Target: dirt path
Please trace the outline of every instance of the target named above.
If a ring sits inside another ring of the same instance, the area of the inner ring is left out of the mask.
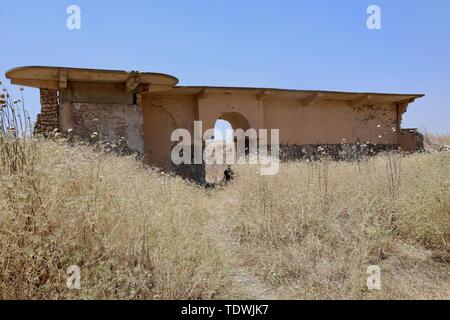
[[[233,219],[229,212],[236,212],[238,209],[237,197],[229,193],[235,192],[227,189],[213,192],[208,197],[206,204],[207,212],[210,214],[208,227],[215,236],[216,244],[219,249],[225,256],[226,262],[233,285],[231,294],[231,298],[255,300],[272,300],[277,298],[274,291],[267,286],[257,277],[247,270],[244,266],[243,260],[239,255],[239,241],[233,236],[229,219]]]

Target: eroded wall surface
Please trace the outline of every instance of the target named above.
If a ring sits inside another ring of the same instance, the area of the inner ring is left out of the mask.
[[[198,112],[199,118],[203,123],[203,129],[205,130],[214,128],[215,123],[223,114],[230,113],[240,113],[247,121],[251,128],[257,129],[264,128],[263,110],[261,102],[254,95],[234,94],[207,94],[203,97],[199,97],[198,102]]]
[[[77,135],[85,138],[89,138],[93,135],[97,135],[96,139],[100,141],[106,141],[110,143],[114,143],[120,140],[125,140],[129,149],[136,152],[143,153],[144,149],[144,145],[142,135],[142,108],[136,105],[118,104],[110,104],[80,103],[75,102],[70,105],[72,109],[71,114],[73,123],[72,128]]]
[[[269,98],[264,101],[264,116],[266,128],[280,129],[280,144],[285,145],[309,145],[332,144],[340,144],[344,142],[350,144],[360,143],[371,144],[397,144],[397,131],[399,127],[396,107],[392,104],[381,104],[352,107],[345,101],[331,101],[323,100],[309,106],[303,106],[300,101],[287,99],[283,100]]]
[[[161,96],[143,95],[142,101],[143,115],[143,126],[144,148],[147,162],[165,168],[170,169],[172,164],[170,155],[173,147],[176,143],[171,141],[172,132],[177,129],[186,129],[191,133],[192,139],[194,136],[194,122],[196,118],[196,111],[197,101],[194,96],[183,95],[173,96]]]
[[[424,136],[420,133],[419,133],[417,129],[402,129],[399,133],[399,144],[403,152],[413,153],[419,151],[423,151],[424,149]]]
[[[61,131],[67,131],[71,128],[75,135],[88,140],[93,139],[100,141],[107,142],[111,144],[125,143],[129,151],[144,154],[143,123],[143,118],[142,109],[138,97],[130,93],[126,93],[124,87],[114,84],[92,84],[80,83],[78,84],[71,84],[68,89],[60,93],[60,103],[61,101],[59,121]]]
[[[346,101],[321,100],[306,107],[299,99],[292,99],[272,97],[259,98],[255,95],[243,94],[208,93],[199,95],[180,95],[169,93],[159,95],[150,94],[142,96],[143,115],[144,149],[150,163],[167,168],[171,167],[170,153],[176,142],[170,141],[173,130],[182,128],[187,129],[193,138],[193,124],[196,119],[202,121],[203,132],[214,127],[216,121],[221,118],[229,120],[235,129],[243,126],[256,129],[279,129],[282,159],[314,158],[318,153],[319,148],[336,158],[347,158],[354,154],[372,154],[397,148],[399,143],[398,134],[401,120],[395,103],[376,103],[354,106]],[[237,114],[247,121],[233,120],[238,118],[227,117]]]

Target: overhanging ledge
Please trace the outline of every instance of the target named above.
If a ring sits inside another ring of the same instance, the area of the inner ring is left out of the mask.
[[[274,97],[299,100],[302,106],[310,106],[319,101],[328,100],[347,102],[352,108],[372,103],[394,103],[407,106],[416,99],[425,96],[421,94],[370,93],[358,92],[349,92],[314,90],[297,90],[268,88],[236,87],[187,86],[176,86],[179,82],[177,78],[167,74],[146,72],[111,70],[39,66],[17,67],[6,72],[6,78],[10,79],[12,84],[38,88],[65,91],[71,83],[88,83],[121,84],[125,93],[130,93],[184,95],[194,95],[201,99],[213,94],[248,94],[253,95],[259,100]]]
[[[45,89],[60,90],[67,89],[67,82],[105,83],[123,83],[127,91],[132,92],[139,90],[146,92],[152,92],[169,90],[179,82],[177,78],[167,74],[146,72],[142,73],[133,71],[129,72],[117,70],[107,70],[78,68],[35,66],[13,68],[5,73],[6,78],[10,79],[12,84]]]
[[[354,107],[365,104],[376,103],[404,103],[408,104],[414,102],[414,100],[424,97],[424,94],[381,93],[369,92],[349,92],[335,91],[313,90],[280,89],[270,88],[236,87],[223,87],[201,86],[175,86],[171,91],[162,94],[179,95],[193,95],[203,99],[208,95],[212,95],[216,94],[223,95],[235,94],[242,95],[254,95],[256,99],[260,100],[272,97],[279,98],[299,100],[303,106],[309,106],[318,101],[326,100],[339,101],[345,102]]]

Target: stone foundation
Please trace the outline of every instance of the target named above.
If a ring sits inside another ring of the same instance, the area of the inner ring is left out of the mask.
[[[55,129],[59,129],[59,103],[58,92],[54,90],[44,89],[40,89],[40,93],[41,113],[37,117],[34,130],[34,134],[47,134],[54,131]]]
[[[326,158],[336,161],[357,161],[367,157],[374,156],[380,153],[394,151],[399,151],[402,149],[396,144],[345,144],[321,145],[284,145],[280,146],[280,162],[284,162],[305,160],[316,161]],[[223,172],[229,166],[225,164],[221,165],[211,165],[207,166],[204,164],[186,164],[176,165],[172,164],[172,172],[177,175],[181,176],[185,179],[193,181],[203,185],[208,182],[206,178],[207,170],[221,168]],[[268,155],[271,155],[270,145],[268,148]],[[192,147],[192,155],[195,154]]]
[[[325,157],[330,158],[337,161],[342,160],[351,161],[360,159],[365,156],[373,156],[383,152],[399,150],[399,145],[395,144],[334,144],[332,145],[322,144],[316,145],[284,145],[280,146],[280,159],[282,162],[299,160],[305,159],[310,160],[318,160]]]

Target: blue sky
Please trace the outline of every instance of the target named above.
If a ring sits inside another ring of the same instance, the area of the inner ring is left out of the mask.
[[[426,97],[415,102],[404,118],[403,127],[416,127],[440,134],[450,133],[450,0],[421,1],[415,0],[370,0],[258,1],[254,0],[200,1],[102,1],[96,0],[48,1],[1,0],[0,14],[2,47],[0,55],[0,81],[5,81],[4,72],[12,67],[26,65],[43,65],[85,67],[163,72],[178,76],[181,85],[249,86],[302,89],[410,93],[425,93]],[[71,3],[81,7],[82,30],[71,30],[66,29],[66,9]],[[367,7],[372,4],[381,6],[382,30],[367,30]],[[38,90],[27,89],[25,94],[27,104],[35,114],[38,110]]]

